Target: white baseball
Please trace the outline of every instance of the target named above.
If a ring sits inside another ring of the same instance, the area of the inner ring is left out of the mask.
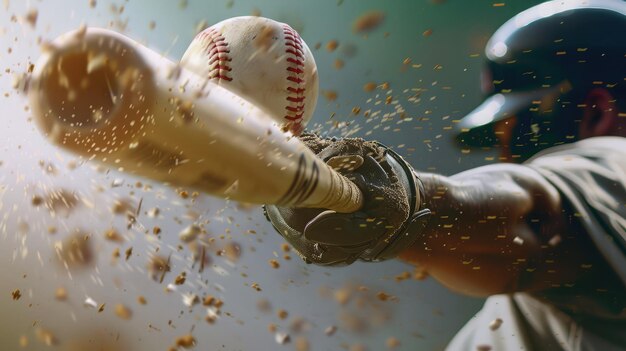
[[[298,135],[313,115],[318,95],[318,78],[316,65],[311,51],[296,31],[286,24],[262,17],[245,16],[231,18],[220,22],[204,30],[195,37],[182,58],[181,64],[195,73],[206,77],[250,101],[270,114],[284,129]]]

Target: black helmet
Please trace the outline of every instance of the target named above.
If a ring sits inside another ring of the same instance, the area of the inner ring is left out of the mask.
[[[457,125],[457,141],[468,146],[492,146],[496,141],[493,129],[493,123],[515,115],[518,119],[511,146],[513,153],[523,154],[523,159],[544,148],[577,139],[575,123],[553,123],[555,115],[574,114],[574,110],[589,89],[598,86],[614,90],[623,89],[622,85],[626,85],[626,2],[621,0],[556,0],[543,3],[520,13],[501,26],[490,39],[485,50],[487,60],[483,74],[482,90],[490,96],[478,107],[459,121]],[[537,106],[547,96],[555,96],[555,110],[548,113],[537,113]]]

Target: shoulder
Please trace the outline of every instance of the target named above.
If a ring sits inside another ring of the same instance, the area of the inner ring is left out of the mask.
[[[626,171],[626,138],[620,137],[595,137],[568,144],[558,146],[547,149],[530,158],[525,164],[545,168],[552,169],[564,167],[566,168],[577,167],[589,167],[595,164],[608,162],[619,166]]]

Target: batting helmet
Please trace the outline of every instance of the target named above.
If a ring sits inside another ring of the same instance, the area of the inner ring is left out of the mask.
[[[576,123],[557,121],[555,117],[575,115],[573,111],[591,88],[600,86],[609,89],[621,90],[626,81],[626,2],[619,0],[556,0],[543,3],[520,13],[501,26],[489,40],[485,50],[486,62],[482,77],[482,90],[489,96],[484,102],[457,123],[457,141],[467,146],[493,146],[496,142],[493,123],[516,115],[517,121],[510,147],[513,154],[521,154],[523,159],[544,148],[577,139]],[[540,102],[548,96],[554,96],[556,103],[545,111],[539,111]]]

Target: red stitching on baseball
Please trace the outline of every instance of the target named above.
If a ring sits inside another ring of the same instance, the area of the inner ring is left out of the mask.
[[[297,43],[290,41],[294,39],[286,39],[287,41],[285,45],[294,49],[302,53],[302,46]]]
[[[287,58],[287,62],[295,64],[299,66],[304,66],[304,63],[295,59],[291,58]]]
[[[300,78],[296,76],[288,76],[287,79],[288,80],[297,84],[301,84],[304,83],[304,79]]]
[[[297,107],[290,106],[286,106],[286,109],[291,112],[302,112],[304,110],[304,106],[295,106]]]
[[[232,81],[232,78],[227,74],[233,70],[228,64],[232,59],[229,54],[228,44],[224,36],[217,32],[215,28],[211,27],[200,33],[201,37],[201,40],[206,41],[205,40],[209,41],[204,49],[208,55],[208,64],[211,66],[208,75],[208,79],[215,79],[219,80]]]
[[[285,100],[291,103],[285,106],[286,113],[284,118],[294,123],[291,129],[296,131],[300,129],[305,107],[305,96],[304,94],[306,90],[304,86],[305,81],[304,72],[304,63],[305,59],[302,40],[298,34],[289,25],[283,24],[285,43],[285,53],[289,55],[286,60],[288,64],[286,69],[288,73],[287,79],[289,83],[287,90],[289,93]]]
[[[288,67],[287,70],[291,72],[293,72],[297,74],[300,74],[305,72],[301,69],[292,67]]]
[[[297,114],[293,116],[285,116],[284,118],[291,121],[298,121],[298,123],[302,123],[299,120],[303,118],[303,114]]]
[[[300,102],[304,100],[306,98],[303,96],[299,96],[301,97],[295,96],[288,96],[286,99],[286,100],[294,102]]]

